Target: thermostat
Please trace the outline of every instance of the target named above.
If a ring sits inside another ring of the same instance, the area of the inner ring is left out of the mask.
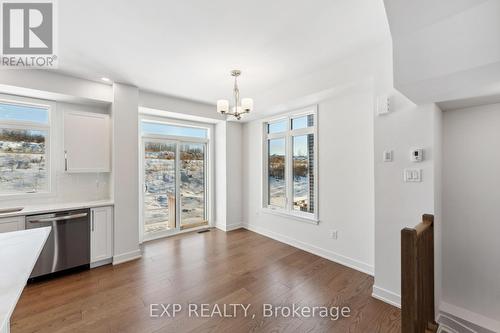
[[[423,149],[412,149],[410,155],[410,161],[415,162],[419,162],[423,161]]]

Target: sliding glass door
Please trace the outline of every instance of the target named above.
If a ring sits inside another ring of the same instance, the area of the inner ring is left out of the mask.
[[[205,144],[201,143],[181,143],[180,148],[180,200],[181,212],[180,217],[181,221],[181,229],[207,224],[205,209],[206,201],[206,191],[205,180],[206,176],[205,159]]]
[[[143,240],[152,239],[190,228],[208,225],[207,198],[207,154],[208,136],[207,129],[177,126],[170,124],[154,123],[142,121],[143,183]]]

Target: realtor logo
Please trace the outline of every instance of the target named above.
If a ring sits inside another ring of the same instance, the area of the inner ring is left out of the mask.
[[[12,67],[21,68],[46,67],[55,68],[57,57],[54,53],[55,47],[54,1],[21,2],[14,0],[1,0],[2,34],[2,50],[1,65],[4,67]]]

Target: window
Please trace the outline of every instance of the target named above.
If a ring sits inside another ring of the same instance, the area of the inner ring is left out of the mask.
[[[38,105],[0,99],[0,195],[7,195],[29,193],[50,192],[50,185],[49,158],[50,106]]]
[[[264,207],[274,211],[317,221],[317,144],[316,131],[317,115],[316,106],[268,121],[264,123],[265,150],[264,155],[265,166],[264,189]]]

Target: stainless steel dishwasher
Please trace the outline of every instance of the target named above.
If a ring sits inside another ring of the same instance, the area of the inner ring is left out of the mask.
[[[33,278],[81,266],[88,266],[90,263],[90,232],[89,209],[82,209],[80,210],[65,211],[39,215],[27,216],[25,223],[26,229],[30,229],[51,226],[52,230],[29,278]]]

